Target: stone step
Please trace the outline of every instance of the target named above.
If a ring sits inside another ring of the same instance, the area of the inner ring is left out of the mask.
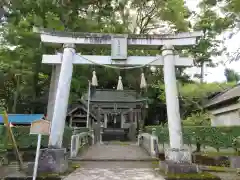
[[[155,167],[155,163],[150,161],[146,162],[148,161],[143,162],[133,161],[115,161],[81,161],[80,164],[80,169],[83,168],[102,168],[100,169],[109,168],[113,169],[122,168],[130,168],[128,169],[137,168],[153,168]],[[76,163],[75,161],[74,163]]]
[[[156,161],[159,159],[155,158],[150,158],[152,157],[146,158],[133,159],[127,158],[125,159],[121,158],[123,159],[111,158],[103,158],[105,159],[99,158],[85,158],[77,157],[75,158],[69,158],[69,160],[74,161],[95,161],[104,162],[108,161],[123,162],[139,162],[144,161],[149,162]]]
[[[8,164],[8,168],[19,170],[20,170],[20,166],[18,162],[10,162],[12,163]],[[23,169],[27,167],[27,163],[23,163]]]

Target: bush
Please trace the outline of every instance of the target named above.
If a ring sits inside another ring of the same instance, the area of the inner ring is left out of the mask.
[[[184,120],[182,122],[183,126],[210,126],[211,124],[210,116],[212,116],[209,113],[205,112],[196,112],[198,113],[193,113]]]
[[[30,130],[30,126],[16,126],[12,127],[13,134],[15,138],[17,145],[20,149],[31,148],[35,149],[37,145],[37,135],[31,135],[29,134]],[[12,145],[8,143],[11,142],[7,135],[8,134],[7,129],[5,126],[0,126],[0,139],[1,149],[7,149],[12,148]],[[71,137],[73,133],[73,128],[66,127],[64,131],[63,140],[63,147],[65,148],[69,148],[71,143]],[[41,146],[44,148],[48,146],[49,137],[47,136],[42,136]]]
[[[226,127],[217,127],[197,126],[187,126],[183,127],[183,138],[184,144],[192,145],[196,145],[198,143],[202,145],[209,146],[213,147],[217,149],[222,148],[233,148],[235,149],[240,148],[240,140],[239,142],[240,134],[240,126]],[[161,144],[165,143],[169,143],[169,136],[168,129],[167,127],[155,126],[148,126],[144,128],[146,132],[150,133],[152,132],[152,128],[156,128],[156,134],[158,137],[160,145]]]

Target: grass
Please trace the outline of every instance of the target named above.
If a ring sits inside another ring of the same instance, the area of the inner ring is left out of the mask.
[[[209,173],[198,173],[200,174],[196,173],[198,174],[167,174],[167,178],[182,179],[218,179],[217,177]]]
[[[170,173],[164,174],[166,173],[161,170],[159,170],[159,173],[164,176],[166,180],[178,180],[176,179],[185,180],[192,180],[196,179],[197,180],[202,179],[202,180],[206,179],[207,180],[220,180],[220,178],[216,177],[217,176],[211,174],[207,172],[197,173],[189,174],[183,173],[185,174],[174,174]]]
[[[152,161],[152,164],[153,168],[158,168],[159,166],[159,161]]]
[[[111,144],[119,145],[126,146],[130,145],[130,143],[129,142],[115,141],[111,141],[110,145]]]
[[[239,153],[237,152],[200,152],[199,154],[203,155],[204,156],[214,157],[215,156],[239,156]]]
[[[215,166],[206,166],[206,170],[208,171],[221,172],[236,172],[237,170],[237,169],[225,167]]]

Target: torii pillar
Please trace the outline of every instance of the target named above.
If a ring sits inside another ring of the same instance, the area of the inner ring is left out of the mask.
[[[60,70],[59,79],[57,85],[54,107],[51,124],[51,130],[49,140],[49,147],[52,148],[61,148],[62,146],[62,140],[65,126],[65,122],[67,111],[69,97],[70,91],[71,82],[73,70],[73,61],[75,53],[74,44],[65,44],[62,58],[62,62]]]
[[[66,154],[66,149],[62,147],[62,143],[66,117],[69,97],[70,91],[71,82],[73,70],[73,62],[75,53],[74,44],[68,44],[63,45],[64,50],[61,56],[61,66],[57,65],[58,66],[53,67],[51,82],[49,96],[49,102],[52,102],[48,107],[48,111],[51,122],[51,126],[49,140],[49,144],[47,149],[40,149],[40,155],[38,169],[39,172],[52,172],[61,173],[65,172],[68,168],[68,160]]]
[[[168,125],[169,133],[170,147],[176,149],[181,149],[183,145],[182,138],[182,131],[180,115],[179,104],[178,93],[176,76],[175,71],[174,46],[170,45],[164,45],[162,49],[162,53],[164,60],[164,67],[163,65],[164,73],[164,79],[165,89],[166,103],[167,109]]]

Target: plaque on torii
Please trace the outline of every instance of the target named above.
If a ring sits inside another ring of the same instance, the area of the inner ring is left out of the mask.
[[[111,59],[114,60],[127,60],[127,35],[112,35],[111,50]]]

